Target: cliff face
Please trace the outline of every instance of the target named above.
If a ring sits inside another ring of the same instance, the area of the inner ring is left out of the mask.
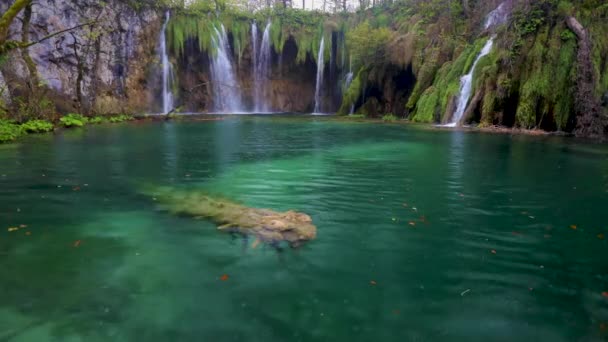
[[[42,42],[22,51],[11,51],[8,62],[2,63],[0,70],[11,102],[39,101],[47,98],[59,112],[88,111],[102,113],[149,110],[153,89],[147,85],[154,76],[154,67],[158,64],[155,51],[157,43],[156,39],[159,28],[159,17],[155,11],[143,9],[136,10],[122,1],[112,0],[103,5],[99,1],[85,0],[40,0],[34,2],[29,13],[27,8],[11,28],[11,39],[36,41],[54,32],[85,25]],[[3,3],[1,10],[5,10],[8,5]]]

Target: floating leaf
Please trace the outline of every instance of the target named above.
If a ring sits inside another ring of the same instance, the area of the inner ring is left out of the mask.
[[[604,292],[602,292],[602,296],[606,298],[608,298],[608,291]]]
[[[601,233],[597,235],[598,239],[599,239],[603,240],[605,237],[606,236],[602,233]]]
[[[76,240],[73,245],[76,249],[77,248],[81,245],[81,240]]]
[[[578,226],[577,228],[577,225],[570,225],[570,228],[574,230],[577,230]]]
[[[370,283],[370,285],[375,286],[377,285],[377,282],[373,280],[371,280]]]
[[[22,224],[18,227],[22,228],[26,228],[28,226],[24,224]]]
[[[493,254],[497,254],[497,251],[495,250],[491,250],[492,255]]]
[[[229,278],[229,276],[225,274],[221,276],[220,279],[222,281],[227,281]]]

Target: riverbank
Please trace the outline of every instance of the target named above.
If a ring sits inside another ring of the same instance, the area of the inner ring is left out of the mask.
[[[69,114],[56,120],[39,120],[41,119],[28,120],[21,123],[0,119],[0,143],[12,142],[25,135],[34,134],[47,133],[62,129],[67,129],[107,123],[120,123],[135,120],[133,116],[125,114],[101,116],[87,117],[80,114]]]
[[[252,116],[263,116],[282,117],[291,119],[311,117],[307,114],[278,113],[274,114],[211,114],[195,113],[193,114],[173,114],[167,115],[149,114],[131,115],[123,114],[119,115],[87,117],[77,114],[70,114],[54,121],[42,120],[32,120],[19,124],[4,120],[0,120],[0,143],[6,143],[13,142],[26,135],[53,132],[93,125],[128,122],[132,121],[139,122],[189,121],[197,122],[204,121],[222,121],[233,117]],[[445,127],[432,124],[413,122],[409,120],[399,119],[390,115],[379,118],[369,118],[362,116],[344,116],[330,115],[318,116],[314,118],[349,123],[391,124],[400,125],[413,125],[431,130],[457,130],[498,134],[538,136],[553,136],[574,137],[572,133],[560,132],[552,132],[535,129],[525,129],[513,127],[497,126],[482,126]]]

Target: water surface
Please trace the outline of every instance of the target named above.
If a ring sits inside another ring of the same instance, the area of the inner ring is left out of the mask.
[[[325,117],[252,117],[227,117],[223,121],[146,123],[94,127],[23,139],[19,144],[0,145],[0,341],[557,341],[600,341],[608,338],[608,269],[608,245],[602,234],[608,234],[608,147],[568,139],[484,134],[470,132],[421,129],[413,126],[339,122]],[[160,212],[152,199],[141,194],[142,186],[163,185],[207,191],[253,206],[281,210],[296,209],[310,214],[318,228],[318,239],[298,249],[277,250],[268,246],[252,247],[253,241],[218,232],[214,224]]]

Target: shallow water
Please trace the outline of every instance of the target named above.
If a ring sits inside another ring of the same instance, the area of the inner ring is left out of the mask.
[[[17,144],[0,146],[0,341],[516,341],[598,341],[608,339],[608,288],[607,241],[599,234],[608,234],[608,147],[568,139],[484,134],[469,132],[423,129],[413,126],[339,122],[325,117],[240,117],[220,121],[145,123],[93,127],[52,135],[28,137]],[[295,209],[310,214],[318,228],[318,239],[298,249],[277,250],[268,246],[251,247],[254,241],[218,232],[212,223],[163,213],[139,190],[146,185],[165,185],[213,192],[251,206],[282,210]],[[10,233],[7,228],[26,226]]]

